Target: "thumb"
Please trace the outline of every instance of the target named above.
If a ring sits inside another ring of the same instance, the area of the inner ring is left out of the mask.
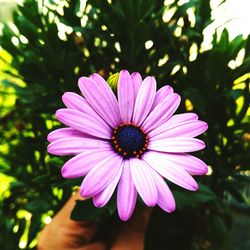
[[[114,250],[127,250],[125,249],[134,250],[143,250],[144,248],[144,240],[145,234],[151,215],[153,209],[151,208],[146,208],[142,211],[136,211],[134,215],[132,217],[130,221],[121,224],[120,231],[119,231],[116,239],[113,244],[111,249]]]

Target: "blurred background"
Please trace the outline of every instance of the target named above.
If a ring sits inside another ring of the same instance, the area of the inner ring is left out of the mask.
[[[77,80],[80,76],[98,72],[106,78],[122,69],[140,72],[143,76],[150,75],[155,76],[159,87],[169,84],[182,96],[182,104],[177,112],[193,111],[209,124],[209,129],[202,138],[206,143],[206,149],[196,154],[210,166],[207,176],[196,177],[200,185],[199,191],[192,193],[172,185],[177,204],[177,212],[168,215],[155,208],[145,240],[145,249],[166,250],[243,250],[250,249],[250,124],[249,94],[250,71],[250,0],[178,0],[86,0],[26,0],[22,1],[0,0],[0,233],[0,250],[35,249],[39,232],[51,219],[69,197],[73,188],[79,184],[81,180],[63,180],[60,176],[60,169],[65,159],[48,155],[46,151],[47,144],[46,137],[49,132],[61,126],[54,117],[55,111],[62,106],[61,95],[66,91],[77,91]]]

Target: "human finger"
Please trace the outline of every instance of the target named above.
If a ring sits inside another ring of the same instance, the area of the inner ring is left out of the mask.
[[[93,243],[87,244],[88,245],[75,249],[78,250],[106,250],[106,247],[104,243],[98,242]]]
[[[97,224],[93,222],[87,221],[83,221],[79,222],[71,220],[70,217],[71,212],[74,207],[76,200],[84,200],[77,191],[67,202],[59,212],[55,216],[50,224],[46,225],[42,231],[38,240],[38,249],[41,250],[45,249],[47,250],[54,249],[58,249],[58,246],[61,246],[62,249],[67,248],[77,249],[77,248],[82,246],[90,242],[94,237],[97,230]]]
[[[144,248],[144,240],[145,234],[150,218],[152,212],[152,208],[146,208],[142,211],[137,211],[128,222],[124,223],[122,223],[120,229],[114,242],[112,246],[111,250],[127,250],[125,249],[134,250],[143,250]]]

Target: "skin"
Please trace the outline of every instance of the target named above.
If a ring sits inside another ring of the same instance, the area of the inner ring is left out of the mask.
[[[38,241],[38,250],[52,250],[56,249],[65,250],[106,250],[107,248],[104,242],[92,242],[98,227],[97,223],[87,221],[77,222],[70,219],[70,214],[74,206],[76,200],[80,200],[83,199],[77,191],[67,202],[64,206],[55,216],[50,224],[46,225],[44,229],[41,232]],[[127,222],[121,223],[117,233],[117,235],[112,244],[111,250],[143,250],[143,246],[144,236],[151,213],[151,209],[145,209],[142,213],[133,215],[133,217]]]

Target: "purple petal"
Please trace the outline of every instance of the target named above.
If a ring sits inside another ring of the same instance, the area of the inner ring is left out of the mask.
[[[131,120],[134,107],[134,92],[133,83],[130,75],[127,70],[122,70],[119,75],[118,86],[118,100],[119,106],[122,122],[130,122]]]
[[[176,124],[171,127],[170,127],[163,132],[155,136],[151,137],[151,141],[154,141],[167,138],[184,137],[194,137],[199,135],[206,131],[208,127],[207,123],[202,121],[189,121],[185,122]]]
[[[147,206],[151,207],[156,205],[157,201],[157,190],[156,186],[155,181],[151,173],[152,169],[143,161],[138,159],[139,158],[131,158],[130,161],[130,166],[132,178],[136,188],[143,201],[144,201]]]
[[[144,122],[142,126],[144,131],[150,131],[158,127],[164,123],[171,117],[178,107],[180,103],[180,96],[177,94],[174,93],[169,95],[168,96],[164,101],[159,103],[152,111],[148,116]]]
[[[163,87],[158,90],[155,95],[154,102],[152,106],[152,109],[151,110],[160,103],[163,102],[168,95],[173,93],[174,92],[172,87],[168,85],[167,85]]]
[[[196,151],[201,150],[205,147],[205,143],[199,139],[193,138],[179,137],[175,137],[177,138],[169,138],[161,139],[153,141],[150,141],[148,148],[152,150],[157,151],[172,153],[177,153],[192,152]]]
[[[84,151],[89,149],[93,149],[97,150],[101,148],[110,148],[110,143],[106,141],[101,140],[97,139],[91,138],[64,137],[66,138],[61,139],[51,142],[48,146],[48,152],[55,155],[75,155],[84,152]]]
[[[123,171],[118,185],[117,196],[117,207],[119,216],[123,221],[127,221],[131,216],[134,210],[136,203],[137,196],[137,192],[134,184],[132,179],[130,167],[130,162],[129,160],[125,160],[124,162],[123,160]]]
[[[68,126],[87,134],[103,138],[110,139],[111,135],[111,128],[107,125],[101,124],[94,118],[93,117],[81,112],[76,110],[66,109],[60,109],[56,112],[56,116],[59,121]]]
[[[182,168],[190,174],[193,175],[203,175],[207,173],[208,169],[207,165],[201,160],[198,158],[188,154],[179,154],[169,153],[165,153],[165,156],[172,165],[174,165],[179,168]]]
[[[137,72],[135,72],[131,74],[131,78],[133,83],[134,91],[134,96],[135,100],[134,101],[136,100],[137,95],[142,83],[142,78],[140,74]]]
[[[79,95],[72,92],[66,92],[62,97],[62,99],[64,103],[67,108],[77,110],[89,115],[96,119],[99,123],[106,125],[106,123],[93,109],[82,96]]]
[[[186,113],[182,114],[174,115],[168,119],[166,122],[157,128],[149,132],[149,136],[151,137],[153,136],[161,133],[168,129],[168,128],[173,126],[178,123],[181,123],[187,121],[193,121],[198,120],[198,116],[194,113]]]
[[[71,92],[65,92],[62,97],[62,100],[66,107],[70,109],[74,109],[85,113],[89,113],[85,111],[87,110],[85,109],[92,109],[88,104],[86,100],[81,96],[75,93]]]
[[[165,211],[170,213],[174,211],[176,207],[175,202],[175,200],[171,191],[166,183],[162,177],[157,173],[153,171],[153,177],[154,177],[157,188],[158,193],[158,197],[157,204]]]
[[[110,199],[112,195],[113,194],[119,180],[121,176],[123,168],[123,165],[121,165],[121,166],[118,173],[106,188],[96,195],[93,198],[94,205],[97,207],[102,207],[106,205]]]
[[[62,128],[55,130],[49,133],[47,137],[47,140],[50,142],[52,142],[56,140],[62,139],[66,137],[81,137],[90,138],[90,136],[72,128]]]
[[[156,82],[154,78],[152,77],[148,77],[143,80],[143,81],[136,98],[133,116],[132,121],[137,125],[142,125],[140,124],[144,121],[148,114],[151,109],[153,103],[156,90]]]
[[[150,152],[146,153],[142,156],[145,161],[157,172],[162,176],[169,180],[170,181],[184,188],[189,190],[194,191],[198,189],[198,185],[192,177],[192,176],[188,174],[185,170],[175,165],[170,161],[168,159],[165,155],[165,154],[160,152],[148,151]]]
[[[67,161],[62,168],[61,173],[62,171],[62,176],[65,178],[76,178],[85,176],[89,171],[102,161],[109,157],[109,156],[113,154],[113,152],[111,148],[107,147],[108,148],[88,149]]]
[[[78,84],[81,91],[85,97],[87,101],[91,106],[110,126],[114,127],[120,124],[121,121],[119,112],[118,103],[116,98],[113,92],[106,82],[102,77],[97,74],[93,74],[89,78],[85,77],[81,77],[79,80]]]
[[[173,124],[189,121],[193,121],[198,120],[198,115],[194,113],[189,112],[191,113],[186,113],[175,115],[174,115],[167,121],[167,125],[170,126],[175,125]]]
[[[107,158],[95,166],[87,175],[83,181],[81,185],[80,192],[81,196],[88,198],[96,195],[100,192],[112,182],[115,177],[119,174],[120,169],[122,166],[122,157],[121,157],[115,153],[114,152],[111,156]]]

